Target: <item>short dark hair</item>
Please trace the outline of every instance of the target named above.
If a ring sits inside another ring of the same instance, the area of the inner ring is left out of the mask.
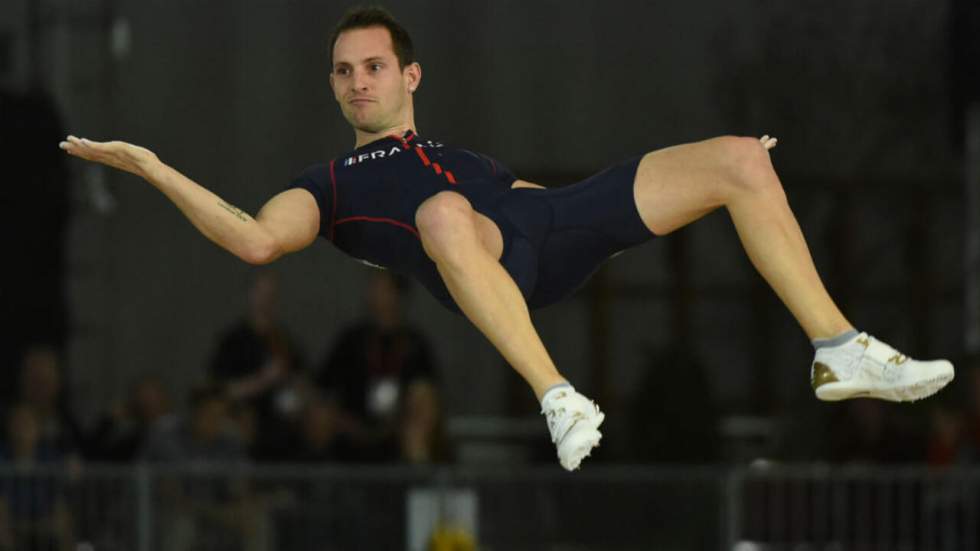
[[[375,27],[383,27],[387,29],[391,37],[394,52],[399,62],[400,69],[404,69],[408,65],[415,62],[415,54],[412,40],[405,28],[396,20],[392,14],[382,7],[378,6],[361,7],[357,6],[347,11],[335,28],[330,40],[330,47],[329,51],[331,66],[333,62],[332,56],[335,44],[341,33],[348,30]]]

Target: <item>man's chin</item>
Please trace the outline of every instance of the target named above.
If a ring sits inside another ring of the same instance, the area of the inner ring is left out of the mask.
[[[379,133],[385,130],[386,126],[379,124],[353,120],[348,119],[348,121],[352,127],[356,130],[364,133],[375,134]]]
[[[353,129],[361,132],[375,134],[383,131],[387,127],[384,125],[377,122],[379,121],[358,119],[345,112],[344,114],[346,119]]]
[[[357,130],[364,133],[375,134],[381,133],[385,128],[384,126],[370,125],[372,126],[360,125],[354,125],[353,127]]]

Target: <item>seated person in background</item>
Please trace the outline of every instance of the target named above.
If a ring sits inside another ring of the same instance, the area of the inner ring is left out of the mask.
[[[174,550],[192,548],[221,549],[234,542],[256,542],[265,541],[261,531],[267,528],[266,516],[259,500],[255,498],[246,481],[234,472],[235,468],[247,464],[247,452],[229,416],[229,404],[222,389],[214,385],[198,388],[191,393],[189,418],[161,424],[148,439],[143,455],[146,460],[177,468],[177,472],[160,481],[160,490],[165,506],[162,550]]]
[[[19,400],[31,407],[39,425],[41,444],[55,450],[62,456],[78,459],[84,441],[77,420],[71,411],[66,397],[63,392],[62,372],[58,355],[54,349],[46,346],[36,346],[29,349],[24,355],[19,374]]]
[[[0,474],[0,550],[60,549],[73,550],[73,535],[72,520],[65,499],[63,483],[50,469],[58,468],[64,458],[57,448],[46,445],[41,438],[40,419],[29,405],[20,402],[9,409],[6,420],[6,438],[0,444],[0,466],[11,466],[15,468],[14,478],[9,474]]]
[[[146,375],[135,383],[126,399],[115,404],[110,411],[106,412],[88,438],[89,458],[96,461],[121,462],[131,462],[138,458],[147,438],[154,430],[157,424],[164,422],[172,415],[169,396],[160,378]]]
[[[370,281],[367,290],[368,318],[342,331],[316,377],[316,383],[329,400],[334,400],[339,408],[339,430],[350,436],[356,461],[406,461],[416,463],[430,462],[442,459],[439,402],[435,384],[437,373],[434,358],[424,337],[403,321],[402,301],[409,285],[407,279],[387,271],[377,271]]]
[[[299,351],[278,320],[276,304],[278,283],[274,273],[262,272],[256,277],[249,294],[249,308],[247,316],[223,334],[210,367],[210,374],[214,382],[222,386],[234,402],[236,415],[254,438],[249,439],[251,457],[260,460],[280,460],[286,444],[284,438],[299,412],[301,404],[297,373],[301,366]]]
[[[189,416],[177,416],[169,422],[159,424],[148,438],[142,456],[152,462],[163,462],[177,465],[204,464],[232,465],[245,463],[247,458],[242,441],[228,417],[229,405],[222,389],[212,384],[192,390],[189,402]]]
[[[318,463],[356,460],[349,437],[339,431],[339,409],[336,401],[329,401],[314,397],[305,403],[295,442],[290,448],[290,460],[299,463]]]

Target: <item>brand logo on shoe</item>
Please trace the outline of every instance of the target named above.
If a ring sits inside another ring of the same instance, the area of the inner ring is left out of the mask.
[[[869,347],[869,339],[866,337],[860,337],[855,341],[860,344],[866,349]]]
[[[906,362],[908,358],[901,354],[895,354],[886,361],[898,365],[900,365]]]

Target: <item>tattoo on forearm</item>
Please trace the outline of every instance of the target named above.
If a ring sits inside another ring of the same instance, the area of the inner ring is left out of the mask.
[[[239,219],[244,222],[249,221],[250,217],[246,213],[240,209],[234,206],[229,204],[222,200],[219,200],[219,206],[226,210]]]

